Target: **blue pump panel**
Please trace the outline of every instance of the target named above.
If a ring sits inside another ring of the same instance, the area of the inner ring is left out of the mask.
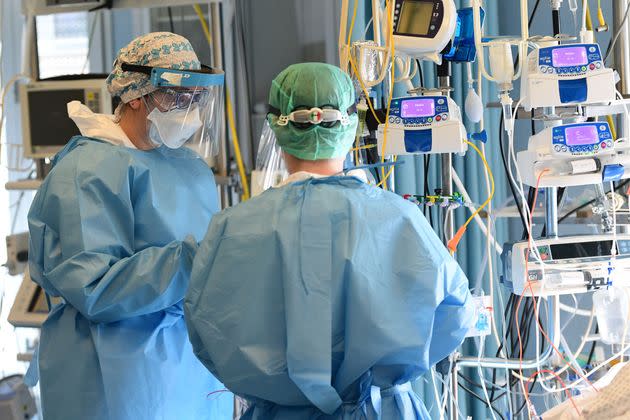
[[[607,182],[620,180],[624,173],[624,167],[620,164],[615,164],[609,165],[604,166],[602,173],[602,182]]]
[[[450,50],[447,53],[443,54],[443,58],[448,61],[455,62],[474,62],[476,57],[476,48],[474,38],[474,32],[473,9],[470,7],[457,10],[457,20],[456,27]],[[485,12],[482,7],[480,10],[480,20],[482,26],[485,18]]]
[[[588,96],[587,79],[585,78],[579,78],[581,79],[565,80],[559,80],[559,91],[561,103],[568,103],[583,102],[587,100]]]
[[[423,130],[405,130],[404,133],[405,151],[411,153],[426,153],[431,151],[432,147],[432,129],[425,129]]]

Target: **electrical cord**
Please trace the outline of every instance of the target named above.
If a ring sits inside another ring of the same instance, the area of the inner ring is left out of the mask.
[[[489,403],[482,397],[460,382],[458,382],[458,386],[467,393],[476,399],[482,402],[485,406],[489,408],[493,411],[503,420],[505,420],[505,417],[501,414],[499,410],[491,404],[487,404]]]
[[[172,7],[168,6],[167,9],[169,20],[170,31],[171,33],[175,33],[173,17],[172,12]]]
[[[621,33],[622,29],[625,29],[625,24],[629,16],[630,12],[630,1],[628,1],[626,5],[626,11],[623,19],[617,31],[608,46],[606,52],[604,59],[604,63],[606,62],[614,48],[615,45]]]
[[[519,198],[516,192],[515,186],[512,181],[511,177],[508,176],[508,184],[514,200],[516,208],[517,208],[521,222],[523,226],[523,229],[526,229],[527,224],[522,209]],[[504,137],[503,132],[504,132],[503,128],[503,110],[501,113],[499,131],[499,145],[501,157],[506,176],[509,172],[508,164],[504,147],[503,142]]]
[[[591,347],[587,361],[587,365],[591,365],[594,355],[595,350],[597,345],[597,340],[594,340]],[[599,332],[599,326],[597,323],[596,325],[594,334],[598,334]]]

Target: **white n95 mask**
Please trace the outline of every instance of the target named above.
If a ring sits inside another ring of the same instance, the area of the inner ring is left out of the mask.
[[[183,110],[175,109],[166,112],[162,112],[155,107],[146,118],[150,121],[149,134],[149,138],[156,144],[163,144],[172,149],[177,149],[184,145],[188,139],[192,137],[202,126],[198,106],[191,107],[193,108]]]

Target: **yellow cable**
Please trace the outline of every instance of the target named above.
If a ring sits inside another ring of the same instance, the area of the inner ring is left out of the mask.
[[[370,100],[369,93],[361,77],[353,58],[351,52],[348,56],[352,69],[356,76],[364,93],[369,107],[376,121],[381,125],[381,122],[376,114],[375,110]],[[347,39],[347,47],[349,50],[350,46],[351,38],[357,13],[358,4],[358,0],[355,0],[353,11],[353,16],[351,22],[351,27],[350,27]]]
[[[351,23],[347,36],[347,45],[348,51],[350,51],[351,39],[353,32],[354,27],[357,14],[358,4],[358,0],[355,0],[353,8],[353,16],[351,22]]]
[[[606,116],[606,118],[611,130],[611,134],[614,142],[615,140],[616,142],[617,138],[616,127],[612,116],[610,115]]]
[[[354,28],[356,18],[357,14],[358,4],[358,0],[354,0],[353,13],[350,27],[347,36],[347,43],[346,47],[349,54],[349,58],[351,55],[351,40]],[[362,124],[360,120],[359,125],[357,132],[355,136],[355,147],[354,151],[355,159],[355,165],[359,165],[359,155],[358,150],[360,138],[360,133],[362,133]]]
[[[599,26],[598,31],[599,30],[607,30],[608,28],[607,24],[604,17],[603,11],[601,7],[601,0],[598,0],[598,5],[597,14]],[[601,28],[603,29],[599,29],[599,28]]]
[[[373,144],[371,145],[367,145],[356,147],[352,149],[353,151],[358,150],[362,150],[369,149],[377,147],[378,146]]]
[[[241,154],[237,132],[235,123],[234,119],[234,115],[230,98],[229,90],[226,85],[227,111],[229,124],[232,135],[233,145],[236,160],[243,187],[243,195],[242,200],[245,201],[250,198],[249,187],[245,170]]]
[[[199,19],[205,35],[207,39],[209,45],[212,46],[212,40],[211,33],[202,10],[200,6],[196,4],[193,7]]]
[[[478,208],[472,214],[463,225],[459,228],[457,232],[452,239],[448,242],[447,246],[451,252],[455,252],[458,244],[466,230],[467,227],[470,223],[491,201],[494,195],[495,191],[495,185],[493,175],[485,156],[479,149],[476,145],[466,140],[464,141],[473,148],[480,157],[489,176],[491,184],[491,190],[490,194],[484,203]]]
[[[395,51],[393,39],[393,14],[391,10],[392,1],[389,1],[386,6],[388,18],[389,41],[391,64],[390,75],[391,83],[385,119],[385,124],[383,136],[383,142],[381,162],[384,164],[387,141],[387,134],[389,122],[389,115],[393,96],[395,75]],[[383,185],[383,189],[387,190],[387,186],[386,182],[393,171],[394,167],[393,166],[385,175],[385,170],[383,166],[381,169],[382,179],[377,186]],[[393,159],[395,163],[397,158]]]
[[[616,128],[614,120],[612,116],[608,115],[606,118],[611,130],[611,134],[613,138],[614,142],[617,138]],[[588,8],[587,9],[587,22],[586,22],[588,30],[592,30],[592,22],[590,16],[590,12]],[[601,10],[601,4],[599,0],[598,1],[598,15],[600,14]],[[594,38],[596,38],[596,36],[594,33]],[[601,21],[600,19],[600,23],[601,25]],[[602,17],[603,19],[603,14]]]
[[[376,187],[380,187],[389,177],[393,171],[394,170],[394,166],[392,166],[387,173],[383,178],[377,185],[376,183]],[[394,164],[396,162],[398,157],[396,155],[393,160]]]
[[[587,30],[591,31],[593,30],[592,17],[591,19],[590,8],[588,7],[588,3],[587,1],[586,14],[586,26]]]
[[[245,201],[249,198],[249,187],[240,149],[232,105],[228,88],[225,85],[226,97],[226,105],[228,117],[228,121],[230,128],[235,156],[242,184],[243,190],[242,200]],[[202,11],[199,5],[193,5],[194,8],[200,21],[208,43],[212,48],[212,39],[210,33],[210,31]]]

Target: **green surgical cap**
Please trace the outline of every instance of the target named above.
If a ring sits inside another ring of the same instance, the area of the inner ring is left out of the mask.
[[[302,63],[291,65],[280,73],[272,82],[269,97],[269,105],[280,110],[283,115],[287,115],[298,109],[329,106],[344,113],[355,104],[355,92],[353,84],[349,76],[338,67],[323,63]],[[268,113],[268,120],[282,150],[302,160],[317,160],[343,157],[347,154],[355,138],[358,121],[358,114],[354,113],[349,116],[350,124],[344,126],[339,122],[329,128],[319,125],[313,125],[305,129],[299,128],[290,123],[284,126],[278,125],[278,116]]]

